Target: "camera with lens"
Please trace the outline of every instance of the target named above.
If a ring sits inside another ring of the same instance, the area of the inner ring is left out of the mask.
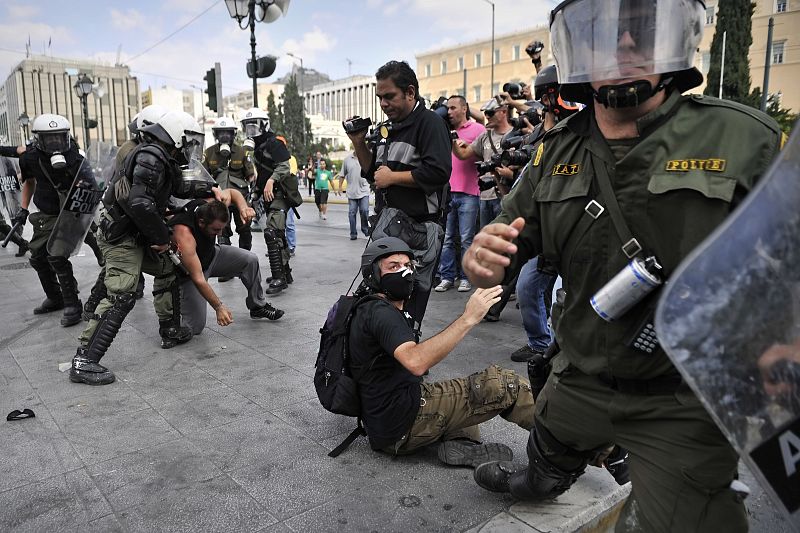
[[[507,167],[514,166],[522,166],[528,163],[531,157],[533,146],[529,144],[516,149],[504,150],[500,155],[500,161],[502,165]]]
[[[493,154],[489,161],[476,162],[475,165],[478,175],[480,176],[492,173],[497,167],[502,166],[501,157],[502,153],[498,154]]]
[[[372,120],[368,117],[360,117],[356,115],[356,116],[342,122],[344,129],[347,134],[352,134],[360,132],[368,129],[372,124]]]
[[[520,100],[525,98],[522,93],[523,89],[527,86],[524,82],[505,82],[502,87],[502,91],[508,93],[512,100]]]
[[[544,47],[543,43],[539,41],[534,41],[528,45],[525,49],[526,54],[530,56],[541,53]]]

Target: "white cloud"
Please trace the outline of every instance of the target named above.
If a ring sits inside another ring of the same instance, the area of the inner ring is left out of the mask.
[[[124,11],[122,11],[115,9],[111,9],[110,15],[111,19],[111,23],[113,27],[124,31],[139,30],[145,30],[152,29],[154,25],[148,21],[144,15],[136,9],[131,8]]]
[[[303,34],[299,40],[290,38],[283,42],[281,49],[284,53],[289,52],[303,58],[304,66],[308,66],[318,58],[320,54],[334,49],[337,43],[336,37],[315,26],[312,30]],[[292,65],[292,58],[281,57],[280,65]]]
[[[7,15],[10,20],[24,20],[33,18],[41,12],[39,7],[26,4],[21,4],[14,2],[10,2],[6,4]]]

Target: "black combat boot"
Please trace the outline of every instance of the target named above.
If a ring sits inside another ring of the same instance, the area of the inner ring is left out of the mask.
[[[178,321],[171,319],[159,320],[159,334],[161,337],[161,349],[168,349],[180,344],[188,342],[193,337],[192,330],[187,326],[181,326]]]
[[[265,238],[268,251],[267,255],[269,260],[270,268],[272,274],[265,294],[276,294],[287,288],[288,284],[286,280],[282,256],[282,248],[280,240],[274,237],[273,230],[265,230]],[[268,234],[271,238],[267,239]]]
[[[115,375],[105,367],[99,364],[99,362],[90,360],[86,357],[88,349],[84,347],[79,347],[73,359],[69,377],[70,381],[77,383],[82,383],[92,385],[105,385],[115,382]]]
[[[60,287],[55,274],[46,260],[40,257],[31,257],[30,264],[36,271],[46,296],[43,302],[33,310],[34,315],[44,314],[63,309],[64,303]]]
[[[73,275],[72,266],[66,258],[50,256],[48,260],[58,279],[64,305],[64,312],[61,322],[61,326],[68,327],[77,324],[82,321],[83,307],[82,303],[78,297],[78,289],[77,282]]]
[[[125,318],[135,304],[135,298],[133,293],[125,293],[115,296],[109,294],[108,298],[112,305],[100,318],[96,328],[86,347],[79,347],[73,359],[70,374],[70,381],[92,385],[105,385],[111,383],[115,380],[114,374],[105,367],[99,364],[122,325]]]

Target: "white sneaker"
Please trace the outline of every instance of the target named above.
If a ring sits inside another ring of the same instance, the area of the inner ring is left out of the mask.
[[[458,292],[466,292],[471,291],[472,287],[470,283],[467,279],[462,279],[459,284],[458,288],[457,289]]]
[[[322,216],[322,220],[327,220],[327,216],[323,214]]]
[[[321,221],[323,218],[323,216],[321,212],[318,212],[318,216]]]
[[[443,279],[434,289],[434,291],[439,292],[445,292],[453,287],[454,283],[452,281]]]

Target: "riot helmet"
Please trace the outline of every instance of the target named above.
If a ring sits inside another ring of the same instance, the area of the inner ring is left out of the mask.
[[[414,254],[408,245],[402,240],[396,237],[383,237],[369,243],[362,254],[361,259],[361,271],[365,284],[372,289],[377,291],[381,289],[380,284],[380,268],[378,263],[380,259],[398,253],[406,254],[409,258],[413,260]]]
[[[247,111],[241,121],[244,133],[247,138],[244,144],[247,148],[253,149],[255,144],[252,139],[269,130],[270,126],[269,116],[264,110],[254,107]]]
[[[152,104],[143,108],[141,112],[136,115],[136,128],[139,132],[143,127],[154,124],[169,111],[167,108],[156,104]]]
[[[158,119],[156,123],[146,126],[139,130],[144,134],[150,136],[166,145],[177,149],[184,159],[183,164],[189,164],[193,160],[200,160],[204,143],[204,134],[194,117],[183,111],[169,111]]]
[[[219,146],[219,152],[221,156],[226,157],[230,156],[231,150],[231,146],[234,142],[234,141],[238,127],[235,121],[228,117],[221,117],[217,119],[212,127],[212,133]]]
[[[44,153],[50,156],[50,164],[55,169],[60,169],[66,167],[66,160],[64,155],[69,151],[71,144],[71,139],[70,132],[71,126],[69,121],[65,117],[54,114],[42,114],[35,118],[32,125],[32,133],[34,138],[34,142],[37,148]]]
[[[560,93],[560,87],[557,70],[555,65],[550,65],[539,71],[534,84],[534,93],[535,99],[543,105],[545,112],[552,113],[556,121],[564,119],[580,110],[579,105],[563,100]]]
[[[702,76],[693,65],[695,52],[703,33],[705,6],[701,0],[565,0],[553,10],[550,16],[551,46],[557,64],[562,96],[568,100],[589,104],[593,99],[609,107],[635,107],[666,87],[672,87],[681,92],[702,84]],[[591,87],[590,82],[610,82],[595,90]],[[655,86],[644,77],[661,75]]]

